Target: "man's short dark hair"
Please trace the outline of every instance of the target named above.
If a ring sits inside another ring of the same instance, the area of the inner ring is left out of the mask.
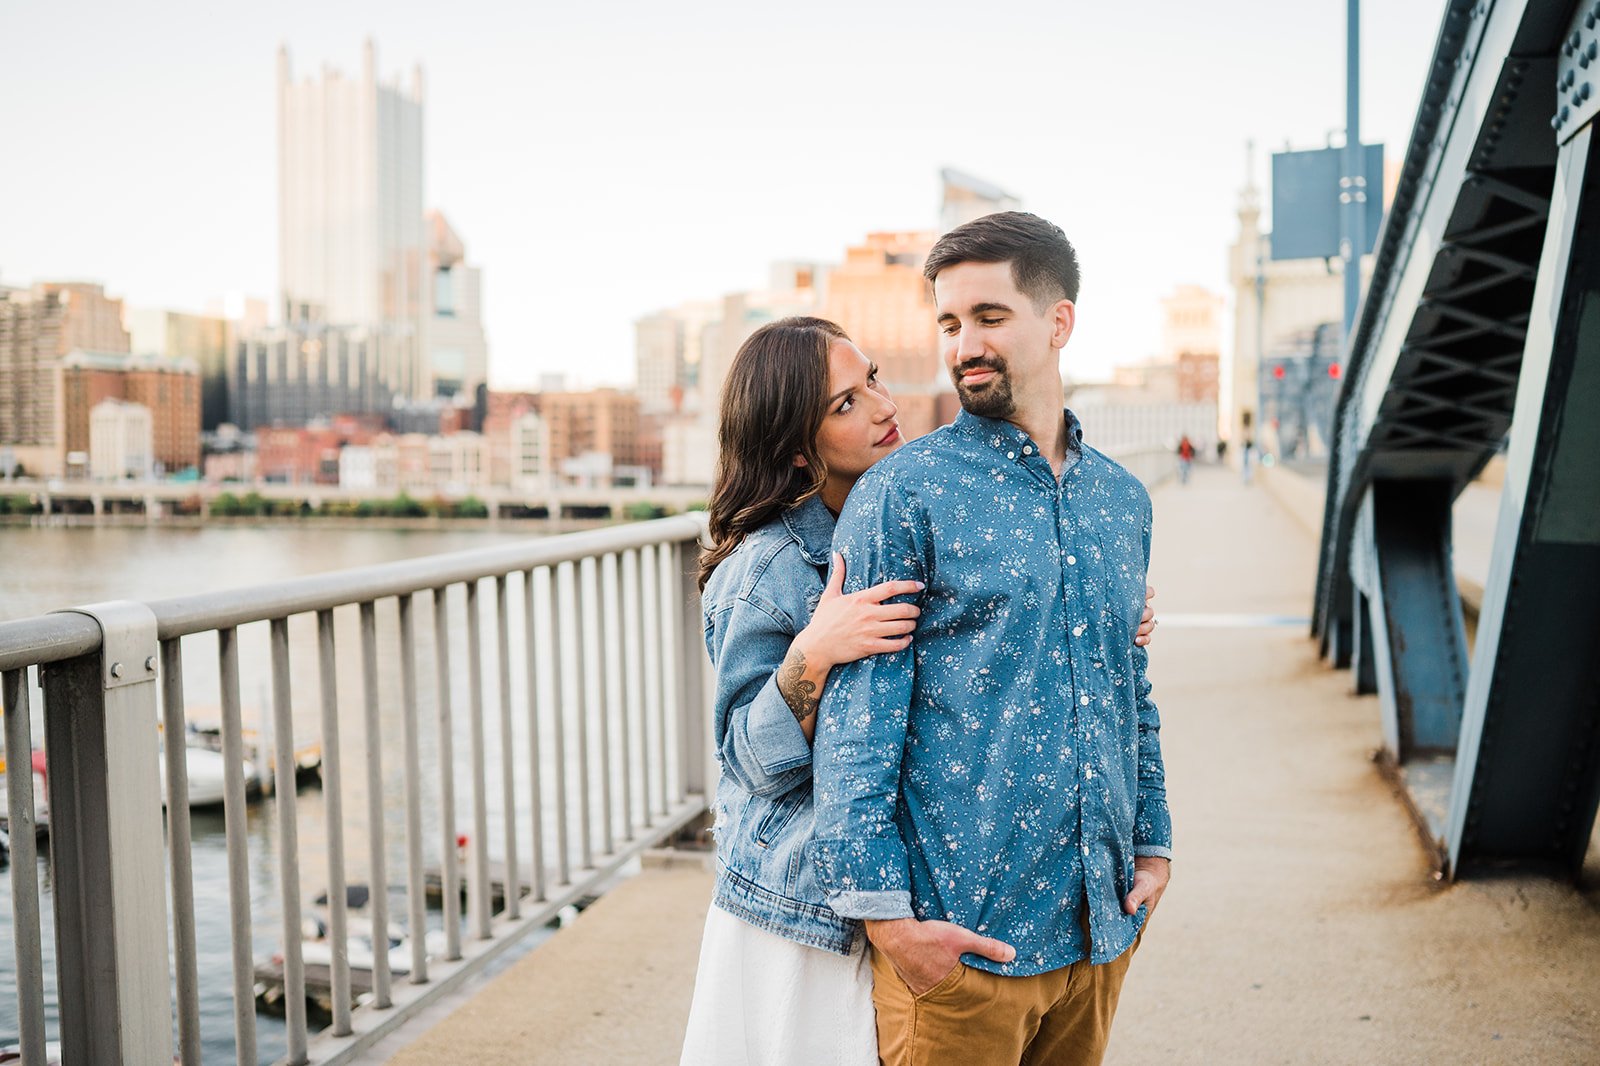
[[[1041,311],[1062,298],[1077,302],[1079,283],[1079,268],[1075,250],[1060,227],[1031,213],[1011,211],[986,215],[949,231],[937,241],[925,261],[924,274],[931,284],[945,268],[966,262],[1011,264],[1014,285]]]

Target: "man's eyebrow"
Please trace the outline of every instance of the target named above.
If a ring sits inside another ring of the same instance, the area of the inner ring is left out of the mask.
[[[1014,313],[1014,309],[1008,305],[997,302],[981,302],[971,306],[968,313],[972,315],[977,315],[992,312]],[[955,320],[958,316],[953,311],[946,311],[938,315],[937,321]]]

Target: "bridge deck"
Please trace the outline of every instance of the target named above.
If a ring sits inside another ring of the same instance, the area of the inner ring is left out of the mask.
[[[1369,756],[1381,741],[1376,698],[1349,696],[1350,676],[1321,665],[1304,624],[1263,624],[1307,612],[1318,545],[1260,485],[1247,490],[1229,473],[1202,467],[1187,490],[1171,484],[1156,492],[1156,582],[1163,623],[1153,658],[1154,692],[1164,711],[1166,752],[1177,834],[1176,878],[1129,979],[1109,1063],[1595,1062],[1600,1052],[1600,868],[1592,848],[1586,894],[1548,881],[1520,878],[1437,885],[1411,823]],[[407,1066],[444,1062],[675,1064],[711,877],[692,867],[649,870],[611,894],[389,1060]]]

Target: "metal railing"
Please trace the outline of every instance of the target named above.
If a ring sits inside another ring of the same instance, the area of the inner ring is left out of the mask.
[[[147,1064],[174,1061],[201,1063],[200,985],[195,899],[186,743],[184,640],[216,636],[234,1043],[238,1063],[256,1066],[258,964],[247,823],[248,779],[240,668],[261,669],[242,649],[241,627],[266,623],[271,699],[259,722],[271,736],[257,751],[271,789],[287,1064],[342,1062],[614,875],[629,859],[704,815],[711,764],[696,574],[702,518],[685,516],[145,604],[120,601],[0,625],[19,1027],[26,1066],[46,1064],[45,984],[35,843],[29,667],[42,687],[61,1054],[67,1064]],[[314,622],[317,693],[315,724],[321,743],[320,825],[326,874],[329,1025],[321,1035],[308,1030],[302,917],[311,884],[300,867],[317,849],[301,849],[294,690],[310,684],[289,632]],[[352,863],[366,867],[373,949],[361,1005],[353,1008],[347,874]],[[403,799],[405,980],[390,959],[390,856],[384,816]],[[467,863],[458,862],[457,772],[469,777]],[[429,855],[436,857],[443,926],[429,937]],[[359,679],[360,702],[341,698],[340,668]],[[386,777],[397,716],[402,773]],[[363,748],[349,766],[339,738],[353,729]],[[490,849],[498,851],[500,909],[494,910]],[[421,691],[426,655],[433,659],[434,692]],[[365,833],[365,849],[346,850],[349,829]],[[342,801],[353,785],[366,801],[347,812]],[[398,669],[398,692],[379,667],[385,657]],[[379,609],[393,603],[394,626],[380,626]],[[458,726],[467,734],[466,758],[455,754]],[[484,650],[484,615],[493,629],[493,654]],[[342,656],[353,632],[360,663]],[[418,631],[422,611],[431,614],[431,638]],[[159,752],[151,729],[163,725]]]

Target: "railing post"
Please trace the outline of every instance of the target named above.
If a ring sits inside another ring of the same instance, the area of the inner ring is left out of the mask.
[[[55,928],[63,1062],[136,1066],[173,1061],[172,1006],[168,972],[166,891],[158,741],[156,736],[158,643],[155,615],[142,604],[120,600],[74,609],[95,619],[103,631],[100,651],[43,668],[48,786],[52,828],[50,854],[56,901]]]
[[[679,697],[677,702],[680,716],[678,733],[680,749],[681,791],[685,794],[699,794],[709,805],[711,783],[707,778],[709,744],[705,698],[705,671],[707,665],[698,581],[700,546],[697,539],[679,543],[677,557],[680,563],[677,593],[681,630],[679,648],[683,660],[678,671]]]

